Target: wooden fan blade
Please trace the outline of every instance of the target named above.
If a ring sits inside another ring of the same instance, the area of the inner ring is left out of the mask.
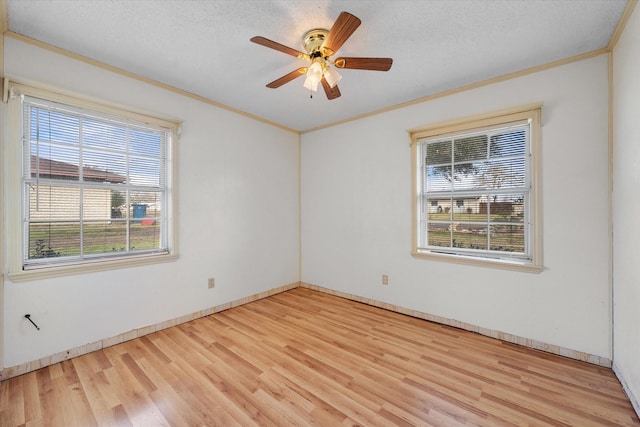
[[[264,46],[301,59],[308,59],[308,55],[304,53],[271,40],[265,38],[260,36],[255,36],[249,40],[255,43]]]
[[[339,89],[337,85],[332,88],[331,88],[329,84],[323,76],[321,82],[328,100],[332,100],[341,96],[340,90]]]
[[[273,88],[277,88],[295,79],[300,76],[305,74],[307,71],[307,67],[301,67],[267,84],[266,87]]]
[[[361,24],[361,20],[348,12],[342,11],[331,28],[324,41],[321,48],[324,50],[325,56],[330,56],[337,52],[344,43]]]
[[[388,71],[391,67],[393,62],[393,58],[376,58],[354,57],[342,57],[337,59],[333,62],[337,68],[382,71]]]

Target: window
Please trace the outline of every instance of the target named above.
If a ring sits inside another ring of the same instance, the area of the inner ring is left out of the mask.
[[[540,216],[538,212],[538,149],[540,105],[436,126],[412,132],[414,204],[413,215],[413,256],[476,264],[491,265],[506,268],[541,271],[540,238]]]
[[[12,174],[21,176],[15,192],[21,199],[16,204],[20,235],[13,243],[20,246],[19,270],[26,271],[65,267],[68,272],[75,266],[91,264],[97,270],[116,261],[137,259],[143,262],[175,253],[173,226],[172,148],[177,128],[176,124],[97,104],[14,84],[11,88],[12,123],[19,124],[14,131],[18,136],[11,145],[14,158],[21,168]],[[16,258],[12,271],[18,271]]]

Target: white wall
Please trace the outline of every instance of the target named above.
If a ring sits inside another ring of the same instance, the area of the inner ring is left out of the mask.
[[[302,281],[348,293],[611,359],[611,292],[609,268],[608,197],[608,70],[606,54],[597,57],[490,85],[302,135]],[[543,252],[545,271],[535,274],[414,259],[411,255],[411,197],[409,129],[536,102],[543,102],[542,139]],[[389,274],[389,286],[381,285],[381,274]]]
[[[640,246],[639,242],[640,230],[640,201],[637,196],[640,189],[640,113],[640,53],[640,8],[636,7],[626,27],[613,52],[613,65],[614,103],[613,107],[614,141],[614,187],[613,191],[614,263],[614,367],[627,387],[628,392],[638,411],[640,395],[640,262]]]
[[[298,135],[201,102],[37,48],[11,38],[5,38],[5,72],[7,76],[41,82],[182,121],[183,131],[178,146],[179,260],[172,263],[21,283],[4,282],[4,367],[11,367],[141,327],[160,322],[298,281],[299,262],[298,203]],[[23,317],[28,312],[42,329],[37,332]],[[210,291],[207,286],[208,277],[216,277],[216,288]]]

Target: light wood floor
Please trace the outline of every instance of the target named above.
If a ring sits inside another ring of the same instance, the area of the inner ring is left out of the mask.
[[[611,370],[528,349],[456,329],[435,324],[306,289],[299,288],[29,373],[0,383],[0,425],[6,427],[27,425],[78,426],[104,425],[131,426],[248,426],[255,425],[300,426],[312,424],[327,426],[350,425],[425,425],[444,426],[467,425],[550,425],[555,426],[640,425],[635,413]]]

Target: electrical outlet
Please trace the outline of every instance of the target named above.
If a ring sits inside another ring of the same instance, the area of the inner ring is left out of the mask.
[[[389,281],[388,275],[382,275],[382,284],[384,285],[388,285],[388,281]]]
[[[211,289],[215,287],[215,279],[213,278],[209,278],[208,281],[208,288]]]

